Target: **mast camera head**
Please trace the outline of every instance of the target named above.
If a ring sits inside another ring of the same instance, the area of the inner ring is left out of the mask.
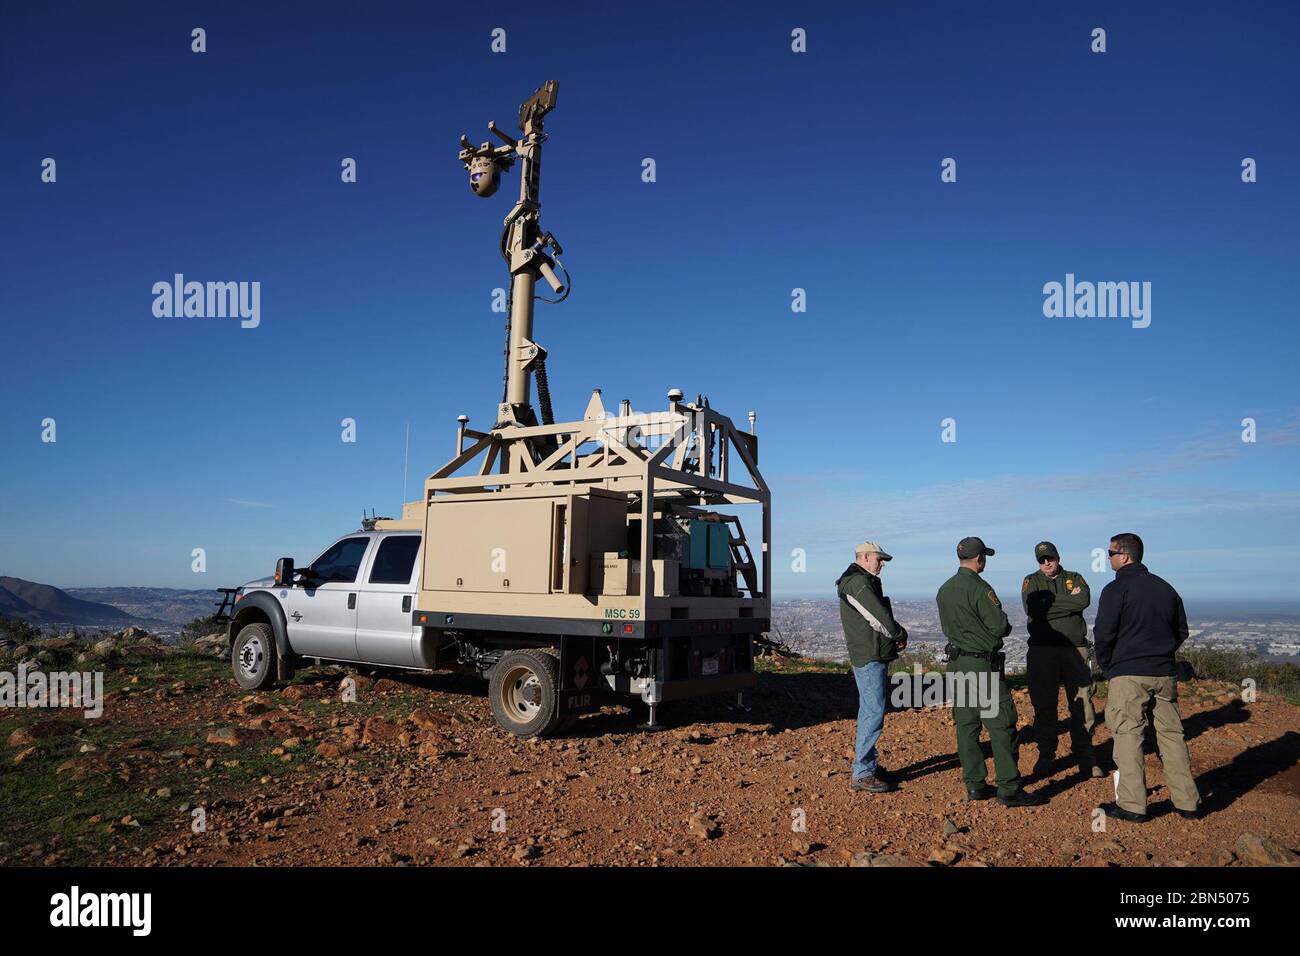
[[[501,176],[501,168],[492,158],[479,156],[473,159],[468,164],[470,186],[474,193],[479,196],[485,198],[489,197],[495,193],[499,187]]]

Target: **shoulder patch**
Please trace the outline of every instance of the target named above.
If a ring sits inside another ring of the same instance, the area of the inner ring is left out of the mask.
[[[1031,584],[1031,580],[1028,576],[1024,580],[1022,587],[1022,592],[1027,592],[1029,589]]]
[[[1074,588],[1074,580],[1071,578],[1066,578],[1065,585],[1066,589],[1071,590]]]
[[[994,591],[990,589],[988,593],[988,597],[995,606],[1000,606],[1000,602],[997,597]]]

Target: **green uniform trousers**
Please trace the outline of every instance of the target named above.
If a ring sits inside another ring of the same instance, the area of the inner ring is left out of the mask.
[[[969,790],[987,783],[985,758],[979,741],[981,724],[988,732],[994,761],[998,796],[1015,795],[1021,788],[1016,747],[1017,715],[1008,685],[1000,673],[992,669],[988,660],[960,655],[948,664],[947,671],[952,676],[953,710],[958,752],[964,783]]]
[[[1196,810],[1201,798],[1192,776],[1189,753],[1177,707],[1177,685],[1174,677],[1134,676],[1127,675],[1110,678],[1105,718],[1113,733],[1114,759],[1118,769],[1116,788],[1117,805],[1122,809],[1141,814],[1146,813],[1147,799],[1143,738],[1147,725],[1146,705],[1151,702],[1158,750],[1163,766],[1166,783],[1174,806],[1183,810]]]
[[[1027,652],[1027,678],[1029,695],[1034,712],[1033,735],[1038,747],[1039,760],[1049,760],[1055,757],[1057,746],[1057,711],[1060,687],[1064,685],[1069,713],[1069,728],[1072,752],[1085,764],[1093,763],[1092,736],[1096,723],[1096,716],[1093,704],[1093,681],[1088,664],[1088,648],[1062,645],[1031,645]]]

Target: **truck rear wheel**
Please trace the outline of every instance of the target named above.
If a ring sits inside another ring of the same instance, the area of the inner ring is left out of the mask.
[[[552,732],[559,723],[558,663],[554,655],[542,649],[525,649],[506,653],[494,667],[489,686],[489,695],[494,716],[500,726],[519,737],[534,737]]]
[[[234,677],[240,687],[249,690],[260,690],[270,685],[275,678],[275,666],[276,646],[270,626],[263,623],[250,623],[242,628],[237,634],[232,648],[231,661]]]

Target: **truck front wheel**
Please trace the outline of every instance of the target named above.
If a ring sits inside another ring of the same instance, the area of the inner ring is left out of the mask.
[[[489,686],[489,695],[494,716],[500,726],[520,737],[534,737],[552,732],[559,723],[558,676],[558,663],[554,655],[542,649],[525,649],[506,653],[494,667]]]
[[[274,679],[276,646],[270,626],[263,623],[249,623],[237,633],[232,649],[231,659],[233,674],[240,687],[249,690],[260,690],[270,685]]]

